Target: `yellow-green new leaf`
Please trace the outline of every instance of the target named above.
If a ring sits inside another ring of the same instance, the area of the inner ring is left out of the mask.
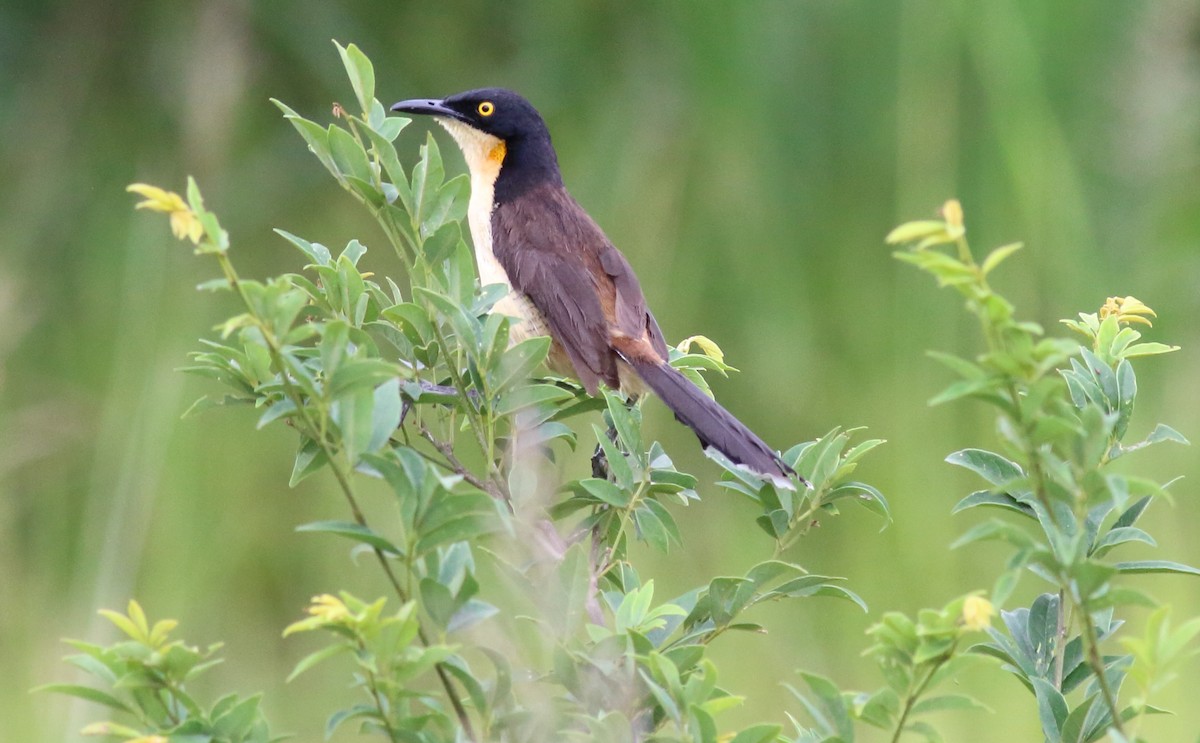
[[[1023,247],[1023,243],[1017,242],[999,247],[991,251],[985,259],[981,267],[982,274],[986,275],[1004,260]]]
[[[912,242],[935,236],[943,236],[947,242],[952,239],[947,232],[947,226],[945,222],[940,220],[919,220],[905,223],[893,229],[885,238],[886,243],[895,245]]]

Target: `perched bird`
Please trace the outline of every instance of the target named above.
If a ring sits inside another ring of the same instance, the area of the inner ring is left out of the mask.
[[[565,188],[547,126],[529,101],[508,89],[488,88],[463,92],[444,99],[412,99],[393,104],[391,111],[431,116],[451,134],[462,151],[472,179],[468,218],[481,284],[502,283],[510,289],[493,310],[515,317],[511,333],[513,342],[535,335],[550,335],[552,342],[548,363],[555,372],[575,375],[591,395],[601,382],[635,396],[648,388],[657,394],[680,421],[693,430],[704,447],[712,447],[737,464],[788,488],[793,471],[764,441],[668,363],[668,348],[628,261]]]

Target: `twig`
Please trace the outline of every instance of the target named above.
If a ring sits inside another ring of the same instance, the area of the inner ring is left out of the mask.
[[[433,434],[423,423],[417,422],[418,433],[436,449],[446,460],[450,468],[470,484],[496,498],[510,502],[510,498],[507,493],[497,491],[493,483],[484,482],[471,472],[456,456],[452,445],[437,438]]]
[[[1124,731],[1116,698],[1108,681],[1102,655],[1099,650],[1099,641],[1091,615],[1085,606],[1080,606],[1079,617],[1082,627],[1083,638],[1087,648],[1089,663],[1096,678],[1106,705],[1109,709],[1112,720],[1111,726],[1124,736]]]

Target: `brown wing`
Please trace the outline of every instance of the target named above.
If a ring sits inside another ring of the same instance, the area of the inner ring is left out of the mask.
[[[647,339],[661,360],[666,361],[669,357],[667,347],[659,326],[647,307],[638,280],[626,258],[612,244],[607,244],[607,250],[600,255],[600,264],[614,286],[615,292],[615,329],[625,336],[635,339]]]
[[[609,316],[614,302],[614,287],[601,266],[599,257],[607,249],[615,252],[601,231],[560,186],[532,189],[510,202],[497,205],[492,216],[493,251],[514,289],[525,294],[544,317],[554,338],[565,350],[581,381],[590,393],[595,393],[599,380],[615,388],[619,385],[615,355],[609,344],[610,326]]]

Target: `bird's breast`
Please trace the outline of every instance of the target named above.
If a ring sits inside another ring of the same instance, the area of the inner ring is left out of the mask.
[[[472,182],[468,213],[468,223],[475,251],[476,262],[481,286],[492,284],[502,284],[507,288],[507,294],[495,304],[493,311],[513,317],[510,327],[510,343],[516,343],[531,337],[551,334],[543,315],[525,294],[514,289],[506,271],[495,256],[492,228],[492,213],[495,207],[494,194],[495,176],[482,169],[472,169]]]

